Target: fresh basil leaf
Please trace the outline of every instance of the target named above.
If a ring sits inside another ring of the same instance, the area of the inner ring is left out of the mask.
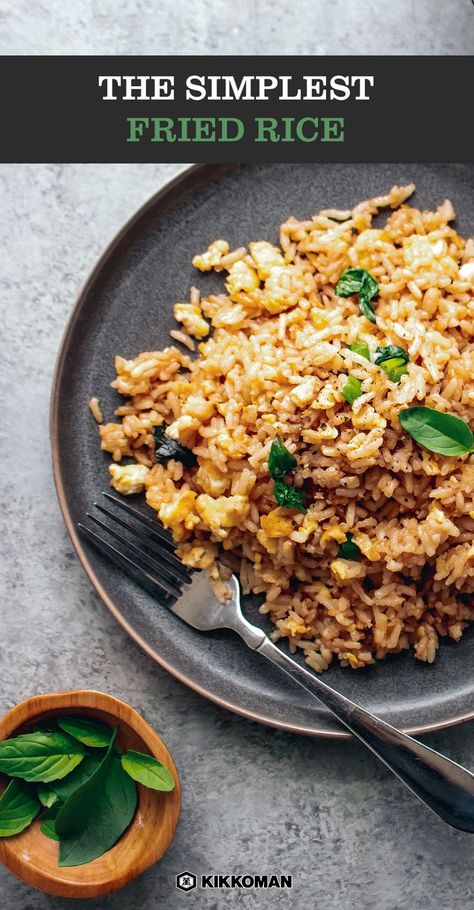
[[[126,773],[134,780],[148,788],[161,791],[170,791],[174,789],[175,784],[174,779],[170,771],[159,761],[149,755],[131,750],[121,756],[121,764]]]
[[[338,550],[338,556],[341,558],[351,560],[359,560],[361,555],[361,550],[353,541],[353,536],[351,532],[347,532],[345,541],[340,544]]]
[[[383,362],[394,358],[401,358],[406,364],[409,360],[409,354],[405,349],[397,345],[389,345],[387,346],[380,346],[376,348],[377,355],[374,360],[375,365],[382,365]]]
[[[189,468],[197,465],[197,458],[190,448],[185,447],[178,441],[173,439],[166,434],[166,427],[163,423],[162,425],[153,427],[153,434],[155,450],[155,461],[161,464],[166,464],[171,459],[182,462],[184,466]]]
[[[366,359],[370,361],[370,350],[368,344],[365,342],[357,342],[348,346],[350,350],[358,354]]]
[[[61,802],[58,802],[55,806],[51,808],[42,816],[40,828],[41,832],[51,839],[56,841],[60,841],[56,831],[55,822],[57,816],[62,806]]]
[[[359,397],[363,394],[362,389],[362,382],[357,378],[351,375],[350,374],[341,390],[341,393],[347,402],[352,405],[358,397]]]
[[[360,309],[363,314],[368,320],[374,324],[376,324],[376,319],[375,314],[373,308],[370,304],[366,299],[359,295],[359,305]]]
[[[398,416],[404,430],[418,443],[429,451],[449,457],[456,457],[470,452],[473,447],[474,439],[472,431],[467,423],[458,417],[424,406],[403,409]]]
[[[12,780],[9,784],[0,798],[0,837],[8,837],[21,833],[34,819],[38,814],[41,808],[41,804],[35,796],[32,788],[22,781]]]
[[[274,493],[276,501],[281,507],[289,509],[296,509],[306,515],[307,510],[303,503],[304,503],[304,490],[291,486],[286,485],[283,480],[276,480],[274,486]]]
[[[85,750],[82,744],[61,732],[46,732],[38,731],[33,733],[25,734],[0,742],[0,771],[12,777],[18,777],[28,781],[39,781],[46,782],[61,779],[71,772],[84,758]]]
[[[48,808],[48,809],[60,801],[58,794],[48,786],[44,784],[39,784],[37,788],[37,795],[43,807]]]
[[[273,480],[281,480],[287,473],[297,469],[297,459],[286,447],[281,437],[278,434],[273,441],[271,447],[268,460],[268,467],[270,475]]]
[[[84,716],[79,715],[62,717],[57,719],[58,726],[71,736],[87,746],[97,748],[107,748],[110,742],[112,736],[112,732],[111,728],[96,721],[92,721]]]
[[[136,810],[137,800],[136,784],[123,769],[119,758],[112,749],[116,733],[114,730],[109,747],[97,770],[65,803],[56,817],[56,831],[60,839],[59,866],[64,867],[80,865],[90,862],[110,849],[116,842],[130,823]]]
[[[81,786],[87,781],[98,768],[102,760],[103,755],[99,753],[87,755],[78,767],[64,779],[60,781],[53,781],[51,787],[60,800],[64,802]]]
[[[376,323],[375,314],[370,302],[378,293],[379,287],[378,283],[367,270],[359,268],[351,268],[344,271],[341,275],[335,289],[338,296],[346,298],[358,293],[358,300],[361,311],[372,323]]]

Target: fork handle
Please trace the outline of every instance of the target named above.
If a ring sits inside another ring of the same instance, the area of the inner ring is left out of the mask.
[[[322,703],[398,777],[415,795],[448,824],[463,831],[474,833],[474,774],[434,750],[403,733],[334,690],[321,679],[305,669],[266,638],[255,650],[264,656]]]

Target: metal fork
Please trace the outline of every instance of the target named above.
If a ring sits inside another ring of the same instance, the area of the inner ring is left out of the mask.
[[[266,658],[323,704],[397,776],[420,800],[452,827],[474,833],[474,774],[432,749],[400,731],[339,693],[323,680],[300,665],[272,642],[261,629],[247,621],[241,612],[239,583],[233,574],[229,582],[232,598],[224,604],[218,601],[212,590],[205,572],[194,572],[182,564],[175,554],[171,537],[156,521],[108,493],[103,493],[106,504],[94,503],[98,515],[88,513],[89,520],[107,536],[82,524],[78,525],[80,532],[95,548],[152,594],[157,601],[191,626],[202,632],[225,628],[235,631],[250,648]],[[110,506],[118,508],[118,514]]]

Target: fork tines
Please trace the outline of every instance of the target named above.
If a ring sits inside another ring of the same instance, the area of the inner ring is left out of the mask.
[[[181,594],[183,585],[189,584],[192,579],[192,570],[183,565],[175,554],[173,541],[167,531],[158,524],[157,520],[144,515],[126,502],[104,491],[103,496],[107,500],[106,505],[94,502],[94,507],[101,516],[87,512],[87,517],[102,533],[81,523],[77,524],[79,531],[95,548],[167,606],[171,606]]]

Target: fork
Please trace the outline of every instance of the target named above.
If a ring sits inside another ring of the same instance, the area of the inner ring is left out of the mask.
[[[213,592],[206,571],[194,571],[183,565],[174,552],[174,545],[168,532],[156,521],[109,493],[103,493],[106,503],[94,503],[97,514],[86,513],[95,529],[80,523],[78,528],[82,536],[103,555],[129,575],[161,604],[192,627],[202,632],[220,629],[229,629],[237,633],[248,647],[265,657],[324,705],[360,740],[429,808],[451,826],[466,832],[474,833],[474,775],[463,767],[389,724],[335,690],[323,680],[303,667],[274,644],[261,629],[249,622],[242,613],[240,602],[240,586],[234,574],[228,582],[232,598],[222,604]]]

